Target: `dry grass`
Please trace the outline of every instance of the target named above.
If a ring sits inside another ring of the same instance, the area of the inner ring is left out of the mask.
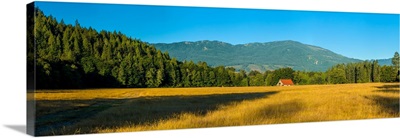
[[[281,87],[247,87],[181,88],[133,89],[108,89],[74,90],[40,91],[35,94],[37,104],[39,129],[37,132],[42,135],[86,133],[120,132],[169,129],[210,127],[267,124],[324,121],[399,117],[399,83],[370,83],[366,84],[320,85]]]

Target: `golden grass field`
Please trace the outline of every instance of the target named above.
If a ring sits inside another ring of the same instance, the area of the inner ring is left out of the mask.
[[[222,87],[200,88],[148,88],[138,89],[134,88],[116,89],[56,90],[39,90],[35,92],[37,116],[36,121],[37,127],[35,132],[39,135],[48,135],[113,132],[123,132],[153,130],[231,126],[290,123],[341,120],[367,119],[374,118],[390,118],[399,117],[399,83],[367,83],[363,84],[321,85],[293,86],[279,87],[275,86],[265,87]]]

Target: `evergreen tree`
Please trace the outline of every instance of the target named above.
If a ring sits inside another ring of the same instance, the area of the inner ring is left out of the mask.
[[[395,52],[395,53],[392,59],[392,63],[395,69],[394,68],[394,72],[396,75],[396,81],[398,82],[400,78],[400,57],[398,52]]]
[[[383,66],[381,69],[381,74],[380,78],[381,82],[392,82],[396,81],[396,74],[393,72],[395,72],[395,68],[394,68],[391,66]]]

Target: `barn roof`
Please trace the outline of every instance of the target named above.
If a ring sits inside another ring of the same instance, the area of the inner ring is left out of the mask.
[[[280,81],[281,81],[283,85],[294,85],[293,81],[290,79],[280,79]]]

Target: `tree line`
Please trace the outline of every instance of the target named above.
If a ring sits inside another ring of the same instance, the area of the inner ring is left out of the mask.
[[[356,63],[338,64],[330,68],[325,72],[308,72],[296,71],[294,79],[295,83],[300,84],[334,84],[357,83],[380,82],[399,82],[399,56],[398,52],[394,52],[396,53],[392,59],[393,66],[380,66],[377,60],[365,61]]]
[[[369,82],[387,82],[398,81],[398,67],[388,66],[379,66],[375,60],[371,62],[367,61],[361,63],[341,64],[333,67],[325,72],[313,72],[295,71],[290,68],[283,68],[272,71],[268,71],[261,73],[257,71],[252,71],[248,73],[243,70],[238,71],[233,68],[227,68],[223,66],[213,67],[209,66],[206,62],[180,61],[170,57],[167,51],[164,53],[147,43],[137,39],[126,36],[120,32],[98,31],[90,27],[89,28],[81,27],[77,20],[74,25],[65,24],[63,20],[59,22],[53,17],[44,15],[40,9],[34,8],[34,16],[28,16],[28,30],[33,29],[35,33],[27,33],[28,46],[27,53],[28,66],[35,66],[35,70],[28,67],[28,72],[36,72],[36,88],[41,89],[91,88],[110,87],[199,87],[230,86],[262,86],[275,85],[282,78],[286,78],[293,79],[295,83],[300,84],[354,83]],[[397,71],[396,75],[393,75],[395,71]]]

